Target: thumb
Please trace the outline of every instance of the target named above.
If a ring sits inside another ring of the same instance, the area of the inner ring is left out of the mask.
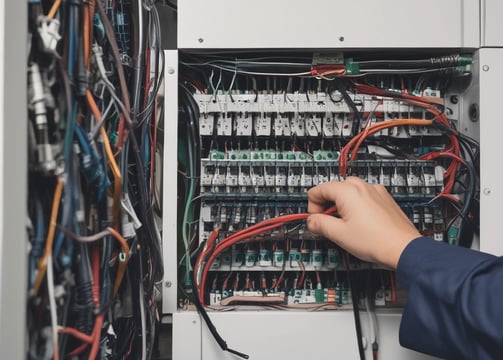
[[[333,241],[338,242],[337,240],[343,234],[345,225],[342,220],[333,216],[324,214],[311,214],[307,219],[307,228],[312,232],[322,236]]]

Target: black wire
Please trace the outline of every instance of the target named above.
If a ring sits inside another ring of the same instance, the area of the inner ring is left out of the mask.
[[[130,131],[129,139],[132,143],[134,159],[136,163],[137,184],[138,188],[137,191],[140,198],[138,202],[140,209],[140,211],[145,228],[146,236],[150,243],[153,254],[153,272],[152,277],[155,282],[161,281],[163,276],[163,262],[161,245],[161,241],[155,228],[154,218],[152,215],[151,207],[146,205],[150,203],[149,202],[147,187],[144,180],[145,178],[143,168],[143,162],[141,157],[141,153],[134,131]]]
[[[342,95],[344,100],[351,110],[353,114],[353,122],[351,131],[352,133],[351,135],[357,134],[360,128],[362,119],[359,111],[347,91],[344,83],[340,78],[334,78],[334,84],[336,88]]]
[[[216,328],[209,317],[205,309],[202,305],[199,299],[198,295],[198,291],[196,285],[196,281],[194,273],[192,273],[192,289],[194,296],[194,303],[198,311],[203,318],[210,332],[222,350],[229,352],[244,359],[249,359],[249,355],[239,352],[228,347],[226,341],[221,337]]]
[[[360,315],[359,310],[359,288],[355,279],[355,274],[351,271],[349,261],[349,256],[346,251],[344,254],[344,261],[348,277],[349,287],[350,285],[353,308],[353,312],[355,323],[355,328],[360,359],[361,360],[365,360],[365,351],[363,345],[363,339],[362,332]]]

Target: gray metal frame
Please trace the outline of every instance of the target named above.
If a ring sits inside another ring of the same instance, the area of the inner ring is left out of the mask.
[[[0,1],[0,230],[1,234],[0,241],[0,353],[2,359],[23,359],[25,355],[26,297],[27,256],[26,241],[27,187],[27,137],[26,76],[27,8],[27,1]]]

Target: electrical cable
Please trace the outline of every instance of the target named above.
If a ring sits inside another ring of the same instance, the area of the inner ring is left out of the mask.
[[[108,162],[112,171],[114,178],[114,192],[112,209],[113,219],[113,227],[118,230],[119,226],[120,198],[122,191],[122,177],[118,166],[115,160],[106,131],[102,126],[100,130],[103,143],[104,144]],[[102,116],[98,107],[90,90],[87,90],[86,95],[86,99],[89,106],[97,122],[100,122]]]
[[[52,256],[50,253],[47,257],[47,272],[48,292],[50,312],[51,322],[52,338],[53,356],[53,360],[59,360],[59,348],[58,341],[57,322],[56,305],[54,284],[53,267]]]
[[[204,307],[201,303],[197,295],[198,291],[197,292],[196,281],[197,281],[193,276],[192,285],[192,290],[194,294],[194,303],[199,313],[202,317],[206,324],[208,329],[221,349],[239,357],[245,359],[249,359],[249,355],[240,352],[228,347],[226,341],[221,337],[216,328],[209,317],[209,316]]]
[[[39,259],[37,269],[38,267],[38,272],[34,283],[33,290],[34,294],[37,294],[39,290],[47,268],[47,258],[51,255],[52,251],[52,247],[54,239],[54,235],[62,192],[63,186],[63,178],[59,175],[55,189],[48,231],[46,239],[45,250],[43,256]]]
[[[359,289],[356,281],[350,268],[349,260],[349,256],[347,252],[344,252],[344,262],[347,274],[348,274],[348,280],[351,291],[352,302],[353,306],[353,311],[357,341],[360,358],[361,360],[365,360],[365,352],[363,344],[363,339],[359,309]]]

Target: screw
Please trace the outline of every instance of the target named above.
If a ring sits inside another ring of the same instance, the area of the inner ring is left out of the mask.
[[[488,196],[492,193],[491,192],[490,188],[485,188],[483,191],[484,194]]]
[[[197,323],[196,320],[192,320],[192,323],[195,324]]]
[[[450,102],[453,104],[457,104],[459,100],[458,96],[456,95],[452,95],[450,98]]]
[[[338,40],[341,42],[343,42],[345,40],[344,37],[345,36],[340,36]]]
[[[173,67],[169,67],[167,71],[169,75],[170,74],[171,75],[175,73],[175,69]]]
[[[486,72],[489,71],[489,69],[490,69],[488,65],[483,65],[482,69],[484,69],[482,70]]]
[[[205,42],[204,41],[204,39],[202,38],[198,38],[198,42],[201,43]]]
[[[170,281],[166,281],[165,284],[166,287],[170,288],[172,286],[172,282]]]

